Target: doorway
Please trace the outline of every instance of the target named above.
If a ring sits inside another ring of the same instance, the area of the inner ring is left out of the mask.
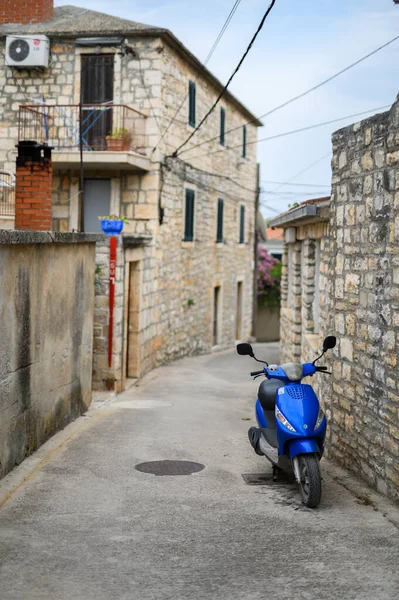
[[[242,324],[243,302],[243,282],[241,281],[237,283],[237,295],[236,318],[236,340],[242,340]]]
[[[140,261],[129,262],[128,306],[127,327],[127,350],[126,377],[129,379],[135,379],[140,377],[141,363],[140,324],[140,305],[141,283],[141,274]]]
[[[112,132],[113,124],[112,108],[106,109],[102,108],[96,105],[113,102],[114,64],[114,55],[100,55],[81,55],[81,101],[83,105],[82,128],[83,147],[87,150],[106,150],[106,136]]]
[[[111,185],[111,179],[84,179],[83,222],[82,231],[92,233],[102,233],[101,224],[99,218],[97,217],[109,215],[110,211]]]
[[[213,346],[218,345],[220,340],[220,286],[214,287],[213,310]]]

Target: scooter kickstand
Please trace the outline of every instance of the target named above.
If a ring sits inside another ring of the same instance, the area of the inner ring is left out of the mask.
[[[273,482],[277,482],[278,480],[278,471],[276,466],[273,466],[273,476],[272,478]]]

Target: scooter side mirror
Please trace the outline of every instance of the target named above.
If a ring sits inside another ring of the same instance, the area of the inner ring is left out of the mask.
[[[253,358],[254,358],[254,353],[251,344],[247,343],[241,343],[237,345],[237,353],[242,356],[247,355]]]
[[[336,344],[336,340],[337,341],[335,336],[328,336],[324,339],[323,346],[323,351],[324,353],[331,349],[335,348]]]

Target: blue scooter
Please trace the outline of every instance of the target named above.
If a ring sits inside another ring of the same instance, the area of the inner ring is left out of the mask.
[[[237,345],[238,355],[247,355],[266,365],[261,371],[250,372],[254,379],[263,375],[268,378],[260,384],[256,406],[256,417],[259,427],[251,427],[248,432],[249,440],[256,453],[265,456],[273,464],[273,480],[277,479],[279,469],[294,475],[299,486],[303,503],[308,507],[313,508],[317,507],[321,498],[321,477],[319,467],[319,462],[323,454],[327,423],[324,412],[312,387],[301,382],[304,377],[312,376],[317,372],[332,374],[324,366],[316,367],[316,362],[330,349],[335,347],[337,339],[333,336],[327,336],[323,344],[323,353],[311,364],[289,363],[281,365],[271,365],[255,357],[252,347],[249,343],[241,343]]]

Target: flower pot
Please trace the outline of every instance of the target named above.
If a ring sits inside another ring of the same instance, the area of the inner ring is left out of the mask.
[[[120,234],[122,230],[124,225],[124,221],[122,220],[101,220],[101,227],[103,232],[108,235],[118,235]]]
[[[107,150],[114,151],[123,151],[124,147],[124,142],[123,138],[107,138]]]
[[[129,140],[123,140],[123,151],[130,151],[131,149],[131,141]]]

